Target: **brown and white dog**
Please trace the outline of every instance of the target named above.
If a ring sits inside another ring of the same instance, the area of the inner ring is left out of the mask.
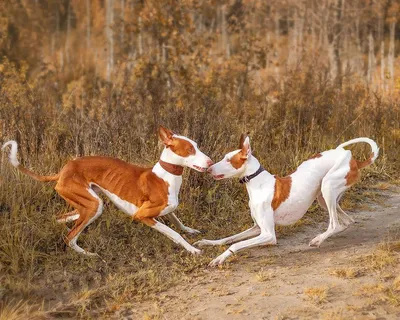
[[[231,255],[241,250],[261,245],[276,244],[275,225],[290,225],[299,220],[306,212],[315,199],[328,211],[330,220],[327,231],[317,236],[310,242],[309,246],[318,246],[329,237],[344,230],[354,221],[341,208],[338,203],[344,192],[360,178],[359,170],[374,162],[378,155],[379,150],[375,142],[368,138],[359,138],[351,140],[340,145],[335,149],[325,151],[302,163],[295,172],[288,176],[282,178],[271,174],[265,170],[251,152],[249,137],[242,136],[239,149],[226,154],[221,161],[211,166],[208,171],[218,180],[224,178],[239,177],[241,183],[245,183],[249,196],[249,204],[251,215],[255,224],[252,228],[233,236],[218,240],[201,240],[193,244],[198,246],[213,245],[224,245],[237,242],[210,263],[211,266],[220,265]],[[346,146],[360,142],[368,143],[372,149],[372,154],[368,160],[361,162],[353,159],[351,151],[343,149]]]
[[[11,164],[34,179],[42,182],[57,181],[55,189],[75,210],[57,217],[57,222],[76,221],[66,237],[66,243],[77,252],[89,255],[95,255],[86,251],[77,245],[77,240],[81,232],[103,213],[103,202],[97,193],[103,192],[117,207],[135,220],[140,221],[157,230],[193,254],[202,252],[191,245],[179,234],[154,218],[166,215],[179,229],[192,234],[196,234],[200,231],[184,226],[181,222],[173,213],[178,204],[178,196],[182,181],[183,168],[188,167],[204,173],[212,163],[211,159],[198,149],[197,143],[183,136],[177,135],[163,127],[159,127],[159,136],[165,147],[158,162],[151,168],[145,168],[114,158],[99,156],[86,156],[69,161],[58,174],[51,176],[41,176],[20,165],[17,159],[17,142],[9,141],[4,144],[2,149],[10,145],[11,151],[9,156]]]

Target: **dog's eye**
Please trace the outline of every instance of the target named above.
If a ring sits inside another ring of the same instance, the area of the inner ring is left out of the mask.
[[[228,163],[231,162],[231,159],[227,158],[226,160]]]

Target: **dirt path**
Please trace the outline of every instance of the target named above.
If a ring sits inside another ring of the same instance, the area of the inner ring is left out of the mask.
[[[373,252],[389,233],[400,233],[400,195],[396,192],[385,192],[386,198],[383,205],[372,205],[372,211],[349,213],[358,222],[341,234],[329,239],[318,249],[308,247],[308,241],[327,227],[325,222],[280,239],[278,246],[274,247],[252,249],[230,260],[228,265],[222,269],[206,269],[200,274],[169,290],[158,295],[156,301],[144,302],[125,314],[125,318],[138,319],[297,319],[400,319],[400,307],[396,307],[383,298],[386,289],[400,273],[399,265],[395,264],[382,271],[366,271],[370,266],[356,260]],[[348,274],[341,277],[331,274],[337,270],[347,270]]]

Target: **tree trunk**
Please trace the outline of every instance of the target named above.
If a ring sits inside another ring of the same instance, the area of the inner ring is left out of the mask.
[[[121,8],[121,15],[120,13],[121,19],[120,37],[120,42],[122,47],[123,47],[124,41],[124,33],[125,27],[124,23],[125,23],[124,19],[125,15],[125,0],[121,0],[121,4],[120,2]]]
[[[385,58],[384,45],[384,41],[382,38],[380,51],[381,59],[380,71],[381,81],[381,87],[382,91],[385,91]]]
[[[107,72],[106,77],[107,81],[110,81],[111,75],[113,71],[114,61],[114,42],[112,26],[113,22],[113,8],[114,10],[113,0],[107,0],[106,3],[106,33],[108,44],[108,53]]]
[[[372,86],[374,70],[375,68],[375,64],[374,45],[374,39],[371,31],[368,38],[369,49],[368,57],[368,61],[367,80],[369,86]]]
[[[86,45],[87,49],[89,49],[91,45],[91,13],[90,0],[86,0],[86,9],[87,17],[86,34]]]
[[[228,36],[226,24],[226,9],[224,4],[221,8],[221,22],[222,44],[222,48],[225,53],[226,57],[229,58],[230,56],[230,49],[228,40]]]
[[[71,64],[70,63],[69,48],[70,50],[70,38],[71,20],[71,2],[68,2],[67,9],[67,29],[65,47],[65,54],[67,65]]]
[[[138,43],[138,47],[139,55],[141,56],[143,53],[143,40],[142,31],[143,33],[142,28],[142,19],[140,16],[138,20],[139,26],[139,30]]]
[[[345,0],[338,0],[337,2],[336,21],[334,29],[334,54],[336,67],[336,72],[337,72],[335,81],[337,85],[341,88],[342,86],[342,63],[340,54],[341,54],[342,39],[343,23],[344,12]]]
[[[275,12],[274,16],[275,32],[274,51],[274,60],[275,58],[274,68],[276,81],[279,83],[280,81],[280,70],[278,65],[280,52],[279,50],[280,46],[279,47],[280,33],[280,16],[278,12]]]
[[[390,39],[388,55],[388,70],[390,79],[390,83],[389,84],[390,90],[392,90],[394,83],[394,64],[395,44],[395,28],[396,22],[393,21],[390,26]]]
[[[315,47],[316,37],[315,30],[314,13],[314,2],[311,2],[311,9],[309,10],[310,14],[310,18],[309,18],[311,22],[310,21],[311,41],[311,48],[313,52],[313,56],[314,55]]]
[[[293,16],[293,20],[294,22],[292,30],[290,33],[289,50],[288,59],[289,65],[293,65],[297,62],[298,44],[298,25],[299,25],[298,21],[298,17],[297,8],[295,8],[294,11]],[[288,14],[288,20],[289,20],[290,19]],[[288,21],[288,25],[289,25],[289,21]]]

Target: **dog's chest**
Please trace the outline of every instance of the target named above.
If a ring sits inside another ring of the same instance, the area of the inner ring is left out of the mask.
[[[162,216],[172,212],[176,209],[179,203],[179,199],[178,197],[182,181],[181,177],[177,178],[171,179],[165,179],[165,181],[168,185],[168,202],[166,207],[161,211],[160,216]]]

